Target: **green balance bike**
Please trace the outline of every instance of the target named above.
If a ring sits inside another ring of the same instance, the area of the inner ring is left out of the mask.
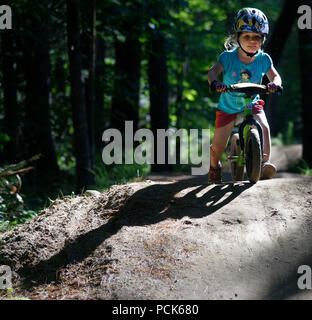
[[[233,182],[238,181],[243,181],[244,177],[244,169],[246,165],[246,172],[248,180],[252,183],[257,183],[260,178],[263,155],[263,131],[259,122],[253,118],[252,111],[252,97],[256,94],[269,94],[267,86],[249,83],[241,83],[232,85],[227,88],[227,91],[238,93],[244,93],[245,102],[244,117],[243,121],[239,126],[238,133],[234,133],[231,138],[230,149],[228,157],[230,163],[232,178]],[[281,93],[283,88],[279,87],[277,93]]]

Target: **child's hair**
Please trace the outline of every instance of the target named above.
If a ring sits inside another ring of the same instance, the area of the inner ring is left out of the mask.
[[[228,36],[225,40],[224,44],[224,48],[227,52],[228,51],[234,50],[234,49],[239,47],[238,41],[237,41],[240,35],[241,34],[236,32]],[[266,39],[266,38],[265,34],[263,37],[262,44],[263,45]]]
[[[230,35],[225,39],[224,45],[224,49],[227,51],[233,50],[234,49],[238,47],[239,47],[239,45],[237,41],[237,35],[238,34],[234,33]]]

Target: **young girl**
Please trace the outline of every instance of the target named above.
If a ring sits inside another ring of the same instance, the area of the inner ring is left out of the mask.
[[[254,8],[243,8],[237,14],[234,21],[233,30],[233,34],[226,40],[225,45],[226,50],[220,55],[218,60],[214,66],[208,71],[208,79],[211,89],[221,93],[216,116],[214,137],[210,149],[210,169],[208,175],[208,182],[213,183],[217,183],[221,182],[221,166],[220,158],[226,147],[230,135],[234,126],[237,115],[244,111],[244,95],[225,91],[226,87],[232,84],[244,82],[249,82],[261,84],[263,75],[266,74],[270,82],[267,86],[270,93],[275,92],[281,85],[281,78],[272,63],[271,57],[260,49],[266,38],[269,31],[269,27],[267,18],[262,11]],[[270,129],[263,108],[264,103],[257,94],[253,100],[253,115],[255,119],[259,121],[263,129],[264,141],[264,155],[262,164],[261,179],[268,179],[273,177],[276,172],[276,167],[270,161],[271,146]],[[218,82],[217,78],[223,71],[223,82]],[[234,46],[234,50],[228,50]]]

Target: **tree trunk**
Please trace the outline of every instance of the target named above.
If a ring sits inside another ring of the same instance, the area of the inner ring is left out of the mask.
[[[54,75],[54,81],[53,85],[58,96],[60,97],[58,102],[63,105],[65,94],[66,96],[66,72],[64,67],[65,61],[66,60],[62,57],[58,57],[56,63],[55,62]]]
[[[274,65],[277,70],[284,47],[289,35],[291,31],[292,26],[297,16],[298,0],[292,1],[285,1],[282,10],[278,19],[275,25],[274,29],[265,46],[265,51],[271,56]],[[277,133],[276,117],[276,113],[277,95],[270,95],[262,98],[266,101],[265,110],[270,126],[271,131],[271,135],[276,136],[278,132]],[[266,84],[270,81],[265,76],[263,83]]]
[[[71,116],[70,107],[67,102],[66,91],[67,73],[64,67],[65,59],[61,56],[57,58],[54,69],[53,80],[53,87],[55,88],[55,92],[52,97],[53,99],[54,111],[57,116],[59,135],[63,136],[65,132],[68,132],[68,120]]]
[[[138,126],[138,110],[139,100],[140,78],[141,52],[141,44],[138,39],[139,35],[135,27],[135,22],[131,19],[123,24],[122,29],[125,31],[126,39],[124,43],[116,39],[115,44],[115,57],[116,61],[115,68],[115,72],[114,91],[112,101],[111,126],[120,130],[120,131],[124,131],[125,125],[125,121],[133,121],[133,131],[137,130]]]
[[[82,62],[81,57],[80,28],[80,13],[79,0],[67,0],[67,26],[68,48],[70,70],[71,90],[71,99],[74,130],[74,152],[76,160],[76,180],[77,190],[80,191],[84,188],[89,187],[93,180],[92,174],[90,171],[91,167],[91,163],[87,119],[87,115],[84,103],[83,83],[81,77]]]
[[[299,50],[300,70],[301,76],[302,98],[302,122],[303,128],[302,132],[303,154],[303,159],[306,161],[310,168],[312,168],[312,132],[310,127],[312,122],[311,94],[312,82],[312,52],[311,48],[312,38],[312,29],[299,30]],[[312,7],[312,0],[307,0],[302,2],[302,4],[306,4]]]
[[[176,74],[177,84],[177,92],[175,104],[176,115],[177,119],[176,123],[176,127],[178,130],[183,127],[183,120],[185,109],[185,99],[183,94],[184,92],[184,85],[183,85],[186,73],[187,67],[188,61],[187,63],[186,50],[186,42],[185,35],[186,33],[184,28],[180,27],[179,30],[179,53],[180,57],[177,61],[178,65],[178,69]],[[176,146],[177,164],[180,164],[181,160],[180,153],[181,149],[180,147],[180,143],[177,143]]]
[[[168,142],[166,138],[166,145],[161,147],[165,149],[165,164],[157,164],[157,129],[168,129],[169,122],[168,109],[168,76],[166,60],[166,56],[165,39],[163,34],[159,32],[150,35],[149,44],[148,74],[148,78],[150,94],[150,105],[151,127],[154,137],[154,154],[155,164],[153,164],[151,169],[155,172],[170,171],[171,167],[168,163]]]
[[[3,59],[2,63],[3,77],[3,93],[4,97],[3,101],[4,109],[4,129],[6,134],[10,137],[10,141],[6,142],[4,145],[4,152],[3,159],[9,162],[14,162],[16,156],[18,151],[19,141],[20,136],[19,133],[19,118],[17,98],[17,85],[16,64],[14,48],[14,34],[11,32],[4,32],[2,36],[2,45]]]
[[[36,179],[49,181],[54,178],[59,172],[53,138],[52,135],[50,115],[51,95],[50,61],[49,50],[49,37],[47,28],[39,21],[33,18],[32,25],[32,32],[28,33],[29,37],[25,38],[25,62],[26,84],[26,100],[25,123],[25,133],[27,153],[26,156],[29,157],[41,152],[42,156],[36,165]]]
[[[86,19],[88,26],[87,25],[86,43],[87,67],[89,71],[88,79],[87,77],[86,82],[86,107],[88,123],[88,131],[90,151],[90,158],[91,162],[90,165],[92,170],[96,169],[95,168],[95,140],[94,121],[94,117],[95,107],[94,109],[95,100],[94,96],[95,92],[94,88],[95,72],[95,61],[96,45],[95,41],[96,37],[96,29],[95,25],[96,21],[96,0],[91,0],[86,8]],[[95,180],[91,183],[95,184]]]
[[[102,136],[104,129],[106,129],[105,125],[106,113],[104,102],[105,80],[104,75],[105,77],[105,50],[106,52],[105,42],[102,38],[98,37],[97,40],[96,53],[95,80],[96,78],[95,85],[95,113],[96,115],[94,124],[95,126],[95,147],[99,150],[102,146]]]

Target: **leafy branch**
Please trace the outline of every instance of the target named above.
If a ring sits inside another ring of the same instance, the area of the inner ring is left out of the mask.
[[[16,164],[9,165],[4,168],[0,168],[0,223],[7,225],[7,222],[15,224],[16,219],[20,219],[26,212],[26,216],[29,217],[29,213],[24,210],[24,203],[23,199],[19,193],[21,189],[22,184],[22,180],[19,174],[24,174],[29,172],[33,167],[27,165],[31,162],[38,160],[42,156],[39,154],[34,156],[28,160],[24,160]]]

